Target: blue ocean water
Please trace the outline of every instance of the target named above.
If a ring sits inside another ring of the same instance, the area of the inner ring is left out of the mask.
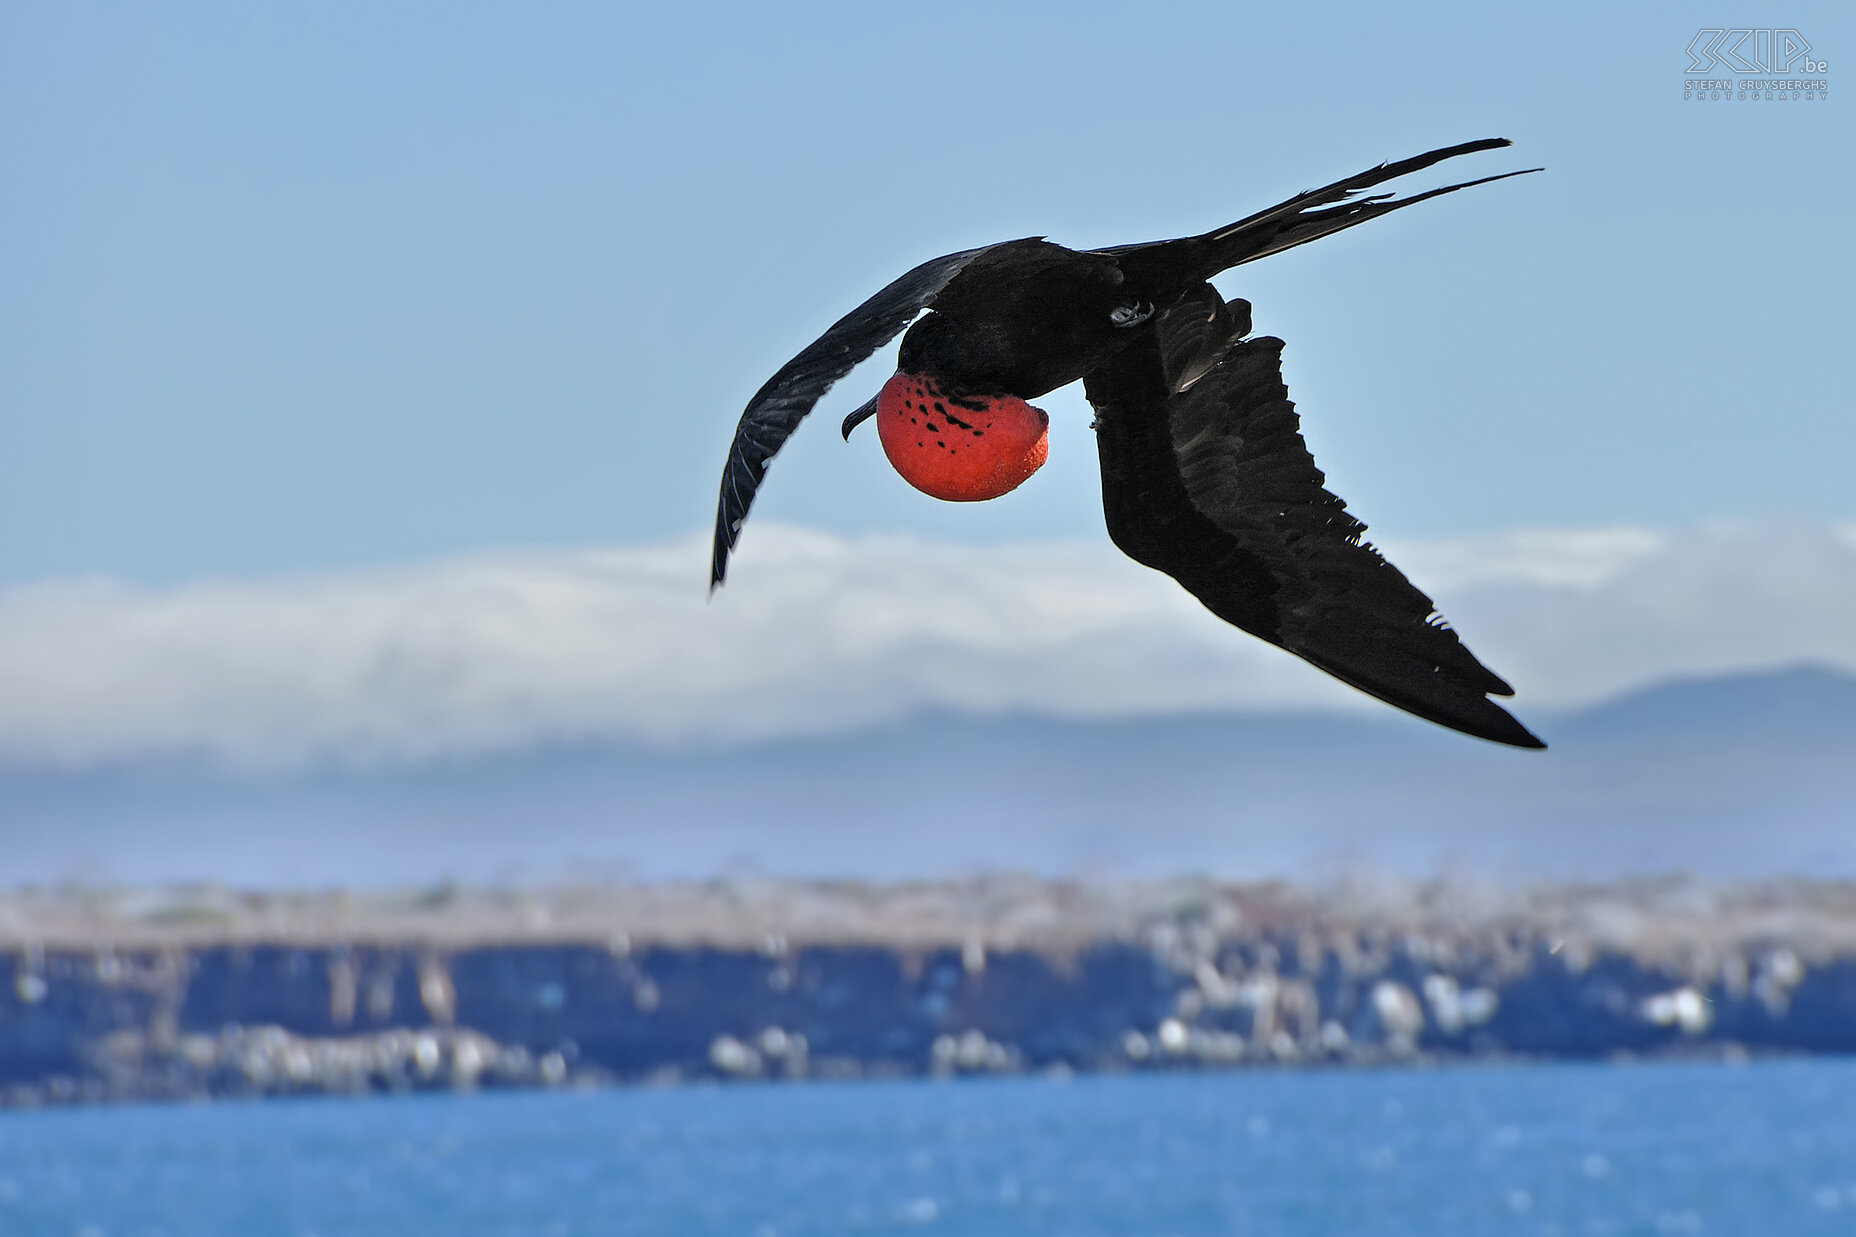
[[[0,1113],[0,1234],[69,1237],[676,1234],[680,1237],[796,1237],[827,1234],[1408,1235],[1856,1234],[1856,1061],[1799,1061],[1742,1065],[1474,1067],[1390,1072],[1271,1073],[749,1086],[297,1101]]]

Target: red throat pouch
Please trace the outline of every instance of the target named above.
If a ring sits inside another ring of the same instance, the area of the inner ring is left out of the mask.
[[[922,492],[946,501],[977,501],[996,498],[1014,489],[1046,462],[1048,414],[1013,396],[949,398],[928,376],[898,372],[887,381],[878,396],[875,418],[885,454],[905,480]]]

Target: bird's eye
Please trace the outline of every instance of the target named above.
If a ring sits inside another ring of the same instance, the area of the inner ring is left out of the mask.
[[[1154,306],[1147,302],[1140,302],[1132,305],[1119,306],[1112,310],[1109,315],[1111,323],[1118,327],[1131,327],[1141,324],[1154,314]]]

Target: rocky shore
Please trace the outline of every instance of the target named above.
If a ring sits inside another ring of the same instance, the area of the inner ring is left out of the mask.
[[[1512,889],[1466,881],[1413,884],[1358,879],[1319,890],[1187,880],[1119,885],[988,879],[903,886],[753,882],[512,890],[434,889],[394,894],[246,893],[216,889],[14,891],[0,896],[0,1105],[720,1079],[844,1078],[935,1074],[1361,1065],[1458,1059],[1856,1052],[1856,885],[1802,881],[1719,887],[1688,880]]]

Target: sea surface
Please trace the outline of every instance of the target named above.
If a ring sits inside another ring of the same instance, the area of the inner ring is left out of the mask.
[[[1728,1234],[1750,1237],[1856,1233],[1856,1061],[1818,1060],[1743,1065],[1545,1066],[742,1086],[261,1102],[0,1113],[0,1233],[10,1237],[477,1235],[675,1234],[679,1237],[797,1237],[814,1234],[1120,1234],[1187,1235]]]

